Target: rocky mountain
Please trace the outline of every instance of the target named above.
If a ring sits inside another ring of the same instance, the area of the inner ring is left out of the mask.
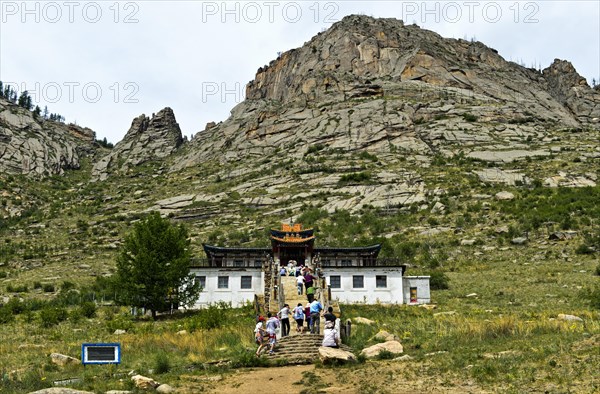
[[[105,180],[110,172],[119,171],[127,171],[130,167],[134,167],[153,159],[160,159],[170,156],[184,142],[179,125],[176,120],[172,109],[167,107],[155,114],[150,118],[143,114],[133,120],[132,124],[122,141],[119,142],[109,154],[98,161],[92,169],[92,180]]]
[[[397,149],[413,154],[432,155],[438,153],[448,156],[459,154],[490,161],[507,161],[549,153],[548,143],[544,141],[548,130],[594,128],[600,127],[600,93],[590,88],[569,62],[557,60],[542,72],[504,60],[495,50],[481,43],[444,38],[433,32],[393,19],[376,19],[365,16],[350,16],[335,24],[327,31],[314,37],[302,47],[286,52],[267,66],[259,68],[254,80],[247,85],[246,100],[235,108],[228,120],[197,134],[189,153],[174,168],[181,168],[199,163],[217,155],[226,160],[237,160],[241,156],[261,156],[272,149],[281,148],[296,158],[305,154],[311,144],[322,143],[330,147],[348,150],[390,151]],[[510,139],[516,135],[531,139],[533,149],[526,149]]]
[[[71,124],[67,125],[60,122],[49,121],[34,117],[32,112],[0,98],[0,172],[8,174],[22,174],[34,177],[42,177],[59,174],[63,174],[65,170],[79,169],[81,165],[81,159],[94,150],[95,133],[90,129]]]
[[[152,209],[191,225],[194,249],[201,255],[201,243],[253,246],[265,243],[264,228],[283,220],[301,220],[326,227],[324,234],[339,233],[320,240],[322,246],[371,242],[374,236],[391,239],[445,236],[444,242],[488,244],[485,235],[499,243],[506,237],[527,238],[543,224],[569,230],[590,228],[583,218],[580,223],[565,213],[552,217],[550,207],[531,220],[505,213],[507,201],[529,201],[527,213],[536,212],[538,194],[559,188],[582,198],[592,194],[574,191],[585,186],[597,191],[600,127],[600,90],[590,88],[569,62],[558,59],[545,70],[530,69],[505,60],[493,49],[478,42],[450,39],[398,20],[350,15],[298,48],[290,50],[260,69],[247,87],[247,98],[233,109],[228,120],[211,124],[186,143],[172,109],[166,108],[153,115],[136,117],[124,138],[111,151],[93,144],[93,132],[73,126],[35,120],[29,112],[2,101],[0,115],[1,217],[19,225],[0,226],[3,235],[17,242],[27,233],[33,244],[20,243],[22,258],[10,263],[17,267],[37,267],[47,278],[56,276],[53,267],[31,251],[43,245],[54,253],[50,261],[61,261],[62,276],[71,276],[82,265],[94,275],[109,275],[114,265],[114,252],[131,222]],[[51,175],[64,172],[64,177],[38,181],[8,174]],[[81,263],[79,256],[89,256],[89,261]],[[343,231],[336,224],[346,223]]]

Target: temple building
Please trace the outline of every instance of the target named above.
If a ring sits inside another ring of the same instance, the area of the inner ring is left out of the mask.
[[[301,224],[282,224],[281,229],[270,229],[271,248],[222,247],[203,244],[207,259],[199,259],[192,264],[191,271],[204,289],[194,307],[200,308],[209,304],[219,302],[229,302],[235,307],[262,297],[269,303],[283,302],[277,291],[281,286],[278,280],[280,266],[303,265],[311,268],[314,275],[318,277],[317,292],[324,303],[336,302],[343,303],[421,304],[430,302],[429,276],[405,276],[406,266],[401,264],[396,260],[377,258],[381,248],[380,244],[362,247],[315,247],[315,235],[313,229],[303,229]]]

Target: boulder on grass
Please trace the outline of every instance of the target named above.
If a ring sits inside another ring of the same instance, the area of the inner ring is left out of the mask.
[[[400,339],[395,335],[390,333],[384,330],[380,330],[373,338],[374,340],[379,341],[385,342],[388,341],[393,341],[393,340],[397,341]]]
[[[131,377],[131,379],[137,388],[142,389],[153,389],[160,385],[158,383],[152,379],[141,375],[135,375]]]
[[[368,358],[372,358],[376,357],[383,351],[387,351],[393,354],[399,354],[403,353],[403,347],[400,342],[395,340],[391,340],[393,341],[388,341],[371,346],[362,350],[361,354]]]
[[[156,388],[156,392],[159,393],[164,394],[175,393],[176,391],[173,387],[167,384],[162,384]]]
[[[375,323],[374,321],[366,318],[361,317],[357,317],[352,319],[354,323],[359,324],[371,325]]]
[[[353,353],[338,348],[326,347],[321,346],[319,349],[319,353],[320,361],[324,364],[335,362],[352,362],[357,361]]]
[[[79,364],[81,361],[78,359],[65,355],[57,353],[52,353],[51,355],[50,353],[51,362],[60,366],[63,366],[69,364]]]

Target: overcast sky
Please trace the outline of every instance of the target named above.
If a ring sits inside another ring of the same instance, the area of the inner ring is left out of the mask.
[[[243,99],[246,83],[253,79],[257,69],[277,57],[277,53],[301,46],[312,37],[346,15],[359,13],[379,17],[394,17],[436,32],[445,37],[476,39],[497,50],[505,59],[545,68],[556,58],[569,60],[588,81],[600,80],[600,4],[599,0],[583,1],[296,1],[116,1],[0,1],[0,80],[29,91],[37,104],[66,117],[67,121],[92,128],[100,139],[118,142],[127,131],[133,118],[142,113],[149,115],[167,106],[173,109],[184,134],[188,136],[202,130],[207,122],[225,120],[233,107]]]

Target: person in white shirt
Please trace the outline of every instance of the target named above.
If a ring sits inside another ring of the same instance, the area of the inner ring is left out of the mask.
[[[283,308],[278,312],[278,316],[280,320],[282,329],[282,337],[288,336],[290,331],[290,326],[289,315],[291,311],[288,304],[285,304]]]
[[[298,295],[302,295],[303,293],[303,289],[305,281],[304,276],[300,275],[301,276],[297,276],[296,281],[297,279]]]
[[[340,337],[338,332],[335,328],[335,323],[331,321],[327,321],[325,327],[324,331],[324,335],[322,343],[322,346],[327,347],[331,347],[338,348],[340,344]]]

